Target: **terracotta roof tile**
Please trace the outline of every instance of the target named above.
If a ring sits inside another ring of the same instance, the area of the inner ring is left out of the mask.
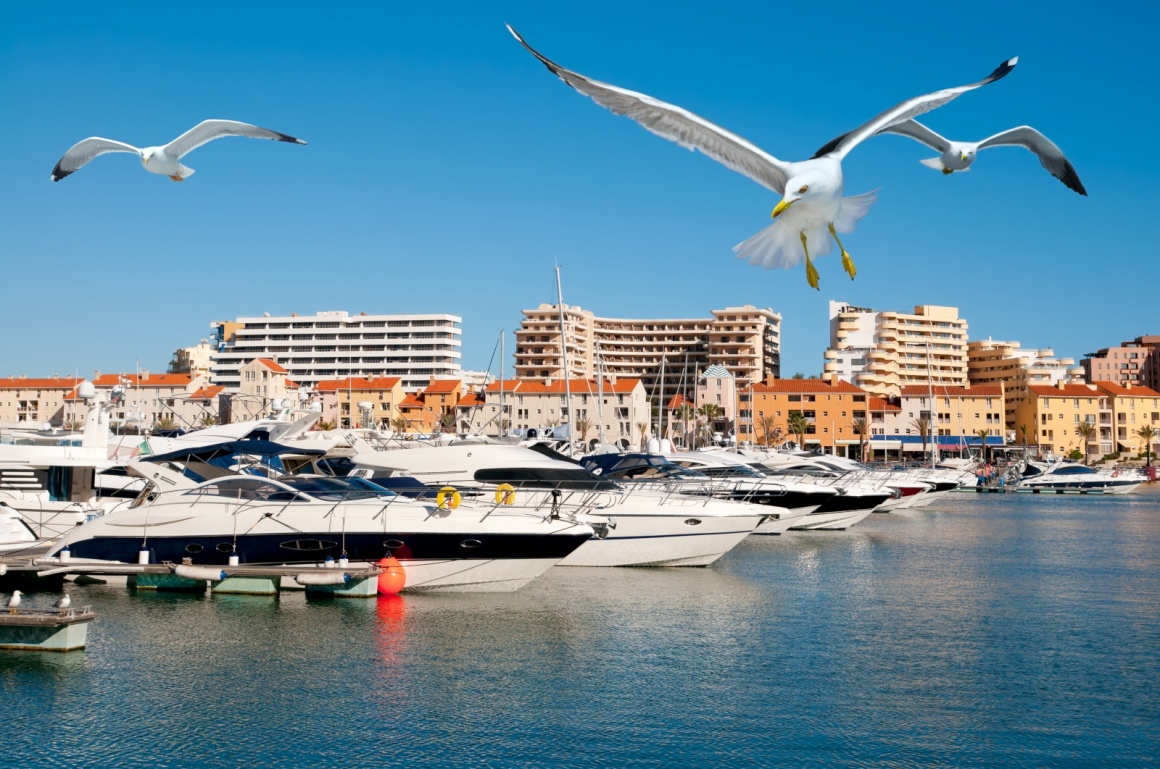
[[[485,403],[485,398],[478,394],[474,393],[467,393],[456,404],[457,408],[463,408],[474,407]]]
[[[28,388],[51,389],[70,389],[75,387],[84,380],[79,378],[31,378],[10,377],[0,379],[0,389],[23,389]]]
[[[441,394],[459,392],[462,384],[461,380],[456,379],[454,380],[434,380],[422,391],[427,394]]]
[[[757,393],[844,393],[864,394],[866,391],[842,380],[837,380],[836,384],[831,385],[829,381],[824,379],[777,379],[770,382],[760,382],[755,384],[752,389]]]
[[[1119,397],[1160,397],[1160,393],[1144,386],[1134,385],[1130,388],[1124,386],[1110,381],[1100,380],[1093,381],[1093,383],[1110,394]]]
[[[271,359],[261,358],[263,359],[258,359],[260,363],[264,365],[275,373],[288,373],[288,370],[273,360]]]
[[[380,377],[371,379],[360,377],[351,377],[343,379],[319,381],[313,388],[319,392],[334,392],[342,390],[392,390],[401,380],[397,377]]]
[[[146,375],[128,374],[105,374],[92,380],[95,387],[111,387],[122,383],[122,379],[129,386],[163,386],[178,387],[190,385],[192,378],[187,374],[151,374]]]
[[[1030,384],[1027,389],[1032,393],[1040,397],[1097,397],[1103,394],[1099,388],[1082,384],[1067,384],[1061,388],[1056,385],[1038,385]]]
[[[422,398],[421,394],[413,393],[407,393],[397,407],[401,409],[406,408],[423,408],[425,404]]]
[[[187,396],[187,400],[209,400],[214,398],[225,389],[223,386],[208,386],[197,389],[194,393]]]

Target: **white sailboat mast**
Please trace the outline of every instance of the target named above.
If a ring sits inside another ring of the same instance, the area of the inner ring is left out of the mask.
[[[568,364],[566,336],[566,328],[559,266],[555,265],[561,337],[561,346],[566,398],[566,405],[568,412],[568,438],[569,446],[572,446],[574,415],[570,383],[570,372]]]

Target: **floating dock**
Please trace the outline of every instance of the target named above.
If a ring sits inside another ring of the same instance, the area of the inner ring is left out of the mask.
[[[284,589],[302,589],[308,594],[342,597],[373,598],[378,595],[378,578],[384,571],[378,565],[362,563],[340,565],[304,564],[289,566],[207,566],[188,563],[136,564],[40,557],[0,559],[0,574],[37,579],[62,579],[66,576],[78,577],[127,576],[132,586],[139,590],[182,591],[203,591],[208,588],[215,594],[274,596]]]
[[[13,650],[66,652],[84,649],[86,645],[88,623],[98,617],[88,605],[79,609],[49,610],[11,610],[0,614],[0,650]]]

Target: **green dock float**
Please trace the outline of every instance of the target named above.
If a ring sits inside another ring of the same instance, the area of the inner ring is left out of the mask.
[[[309,584],[305,585],[306,596],[324,596],[328,595],[336,597],[361,598],[375,598],[378,594],[378,583],[377,576],[359,578],[352,578],[343,584]]]
[[[170,572],[158,573],[137,573],[132,580],[137,590],[172,591],[188,591],[196,592],[205,590],[207,583],[205,579],[192,579],[179,576]]]
[[[34,610],[0,613],[0,650],[69,652],[84,649],[86,645],[88,624],[98,616],[87,606],[80,609],[48,611]]]
[[[261,576],[229,576],[225,579],[211,584],[211,594],[234,595],[271,596],[276,596],[279,591],[280,576],[265,577]]]

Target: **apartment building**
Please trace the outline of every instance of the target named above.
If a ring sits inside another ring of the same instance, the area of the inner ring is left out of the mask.
[[[460,377],[461,317],[448,314],[352,315],[344,311],[328,311],[309,316],[281,316],[241,317],[233,321],[214,322],[215,338],[211,341],[215,348],[210,366],[212,383],[232,388],[241,386],[241,367],[255,358],[272,359],[285,368],[290,379],[300,385],[313,386],[324,380],[349,377],[399,377],[406,391],[421,391],[434,376]]]
[[[1088,353],[1081,363],[1084,370],[1085,382],[1103,381],[1109,381],[1123,385],[1130,384],[1160,390],[1160,335],[1144,335],[1115,347],[1103,348],[1094,353]]]
[[[190,401],[190,397],[208,383],[204,376],[192,377],[186,374],[154,374],[147,371],[136,373],[103,374],[95,372],[91,382],[110,405],[110,424],[145,430],[161,427],[190,429],[199,425],[201,414],[205,412],[202,404]],[[88,408],[73,388],[64,398],[65,421],[77,424],[83,423]]]
[[[1064,456],[1077,449],[1091,458],[1113,452],[1114,429],[1112,396],[1095,384],[1069,384],[1061,381],[1053,385],[1030,385],[1028,395],[1016,410],[1017,440],[1039,445],[1041,452]],[[1095,428],[1091,437],[1085,441],[1078,429],[1082,422]]]
[[[319,382],[313,389],[312,395],[316,398],[322,413],[320,421],[330,423],[340,427],[376,427],[388,430],[400,415],[398,407],[405,395],[400,377],[365,378],[361,377],[349,377],[342,379]],[[362,404],[370,404],[369,410]]]
[[[1140,428],[1149,427],[1160,433],[1160,392],[1154,389],[1129,383],[1121,384],[1109,381],[1098,381],[1093,383],[1109,396],[1111,435],[1115,451],[1136,453],[1145,451],[1144,441],[1139,435]],[[1106,443],[1103,437],[1104,422],[1109,411],[1100,411],[1100,444]],[[1160,435],[1153,439],[1153,451],[1160,447]]]
[[[21,376],[0,378],[0,426],[28,428],[38,428],[47,423],[54,426],[61,426],[66,420],[65,409],[65,397],[83,380],[71,377],[59,377],[31,378]]]
[[[1051,348],[1033,349],[1022,349],[1018,341],[1008,342],[988,339],[969,342],[967,346],[968,364],[968,378],[972,386],[1002,384],[1005,392],[1005,424],[1009,430],[1016,430],[1016,409],[1029,394],[1028,385],[1050,386],[1062,381],[1069,384],[1081,384],[1084,380],[1084,369],[1071,358],[1056,358]]]
[[[822,379],[779,379],[771,376],[764,381],[738,390],[737,438],[739,442],[776,445],[787,440],[797,440],[789,426],[790,413],[801,411],[808,423],[803,448],[819,450],[825,453],[849,455],[849,447],[859,445],[859,438],[854,427],[854,420],[868,418],[868,393],[832,374]]]
[[[216,348],[207,341],[203,339],[195,346],[180,348],[174,351],[167,372],[173,374],[186,374],[192,377],[200,376],[209,377],[210,373],[211,358]]]
[[[650,408],[643,381],[638,378],[605,379],[602,385],[595,380],[573,379],[568,382],[577,419],[576,438],[594,439],[599,437],[602,422],[605,441],[633,447],[640,446],[642,434],[649,432]],[[512,431],[543,431],[568,423],[567,394],[563,380],[545,383],[538,380],[518,379],[503,381],[504,433]],[[500,382],[493,382],[480,394],[469,394],[461,400],[460,414],[461,430],[475,434],[500,435]],[[588,430],[582,429],[586,421]]]
[[[967,321],[959,317],[957,308],[928,305],[916,306],[912,314],[889,311],[880,312],[843,303],[830,301],[830,346],[825,352],[824,371],[880,397],[899,396],[903,387],[932,383],[937,386],[965,386],[968,382]]]
[[[761,309],[749,306],[713,310],[709,319],[627,319],[601,318],[580,307],[565,305],[563,311],[569,378],[594,379],[602,372],[605,377],[641,378],[648,393],[660,403],[667,403],[676,393],[690,389],[695,373],[713,365],[722,366],[739,380],[752,383],[780,373],[780,316],[768,308]],[[560,308],[556,305],[542,304],[537,309],[524,310],[520,328],[516,332],[515,370],[517,378],[547,382],[561,380],[565,375],[561,341]]]

